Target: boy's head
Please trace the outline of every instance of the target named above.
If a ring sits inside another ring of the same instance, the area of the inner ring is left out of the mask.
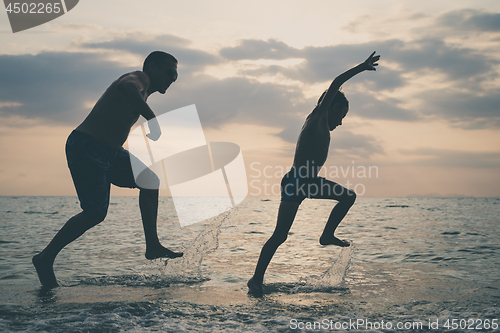
[[[338,91],[335,95],[333,100],[328,110],[328,127],[330,131],[334,130],[338,126],[342,125],[342,120],[346,115],[349,109],[349,103],[345,95],[342,91]],[[326,90],[322,95],[318,101],[318,105],[321,101],[326,93]]]

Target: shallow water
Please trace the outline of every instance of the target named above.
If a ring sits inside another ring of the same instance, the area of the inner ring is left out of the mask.
[[[41,290],[30,257],[42,250],[66,220],[79,211],[78,199],[72,197],[0,197],[0,331],[103,332],[131,331],[196,332],[262,332],[343,330],[356,331],[425,331],[437,321],[439,331],[448,331],[445,326],[448,319],[464,320],[461,331],[468,332],[485,328],[486,322],[500,321],[500,255],[499,234],[500,198],[359,198],[338,229],[338,236],[352,241],[353,246],[345,249],[319,246],[318,239],[334,202],[307,199],[301,207],[286,243],[279,248],[266,274],[263,299],[247,297],[246,282],[253,272],[261,247],[273,231],[279,198],[247,198],[238,208],[216,218],[181,229],[169,198],[162,198],[159,215],[159,236],[165,246],[186,252],[181,259],[148,261],[144,257],[145,246],[137,198],[113,197],[107,219],[62,251],[56,260],[55,271],[62,287],[49,291]],[[414,329],[397,329],[397,323],[411,325]]]

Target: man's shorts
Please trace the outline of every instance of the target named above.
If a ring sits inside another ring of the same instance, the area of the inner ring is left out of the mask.
[[[69,136],[66,143],[66,154],[68,166],[70,170],[83,213],[89,218],[100,221],[104,220],[108,210],[110,193],[110,183],[120,187],[137,188],[131,165],[129,152],[123,148],[116,150],[109,148],[99,140],[85,133],[75,130]]]
[[[350,190],[345,188],[341,185],[321,177],[314,175],[304,175],[300,174],[302,170],[292,167],[290,171],[284,176],[281,182],[281,200],[287,202],[294,202],[301,203],[306,198],[329,199],[334,199],[338,200],[345,196],[352,196],[356,194]]]

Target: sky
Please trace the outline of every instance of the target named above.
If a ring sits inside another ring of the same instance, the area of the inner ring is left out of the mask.
[[[22,32],[12,33],[6,12],[2,9],[0,17],[0,195],[76,195],[63,151],[67,136],[84,119],[107,86],[122,74],[141,69],[143,60],[151,51],[162,50],[173,54],[179,61],[179,78],[164,95],[154,94],[147,101],[157,115],[195,103],[208,141],[225,141],[239,144],[245,161],[250,195],[279,195],[279,181],[292,163],[296,141],[302,124],[322,93],[336,76],[362,62],[374,51],[381,55],[377,71],[361,73],[344,84],[342,88],[350,102],[350,110],[342,125],[332,132],[329,156],[321,175],[355,190],[359,195],[390,197],[421,196],[461,196],[500,197],[500,15],[500,1],[477,0],[408,1],[404,0],[298,1],[236,1],[82,0],[71,11],[55,20]],[[112,195],[138,195],[134,190],[113,188]]]

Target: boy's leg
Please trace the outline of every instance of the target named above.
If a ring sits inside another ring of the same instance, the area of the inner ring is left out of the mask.
[[[300,202],[292,202],[282,201],[279,208],[276,227],[272,235],[262,248],[254,274],[248,283],[251,292],[258,294],[262,292],[263,277],[268,266],[274,254],[279,246],[286,241],[288,233],[296,215]]]
[[[317,199],[330,199],[337,200],[338,202],[331,212],[329,218],[319,241],[321,245],[335,245],[343,247],[349,246],[348,242],[341,240],[334,236],[335,231],[338,226],[349,210],[354,203],[356,198],[355,192],[346,188],[339,184],[323,178],[318,178],[319,182],[315,182],[319,187],[318,192],[313,195],[310,195],[310,198]]]

